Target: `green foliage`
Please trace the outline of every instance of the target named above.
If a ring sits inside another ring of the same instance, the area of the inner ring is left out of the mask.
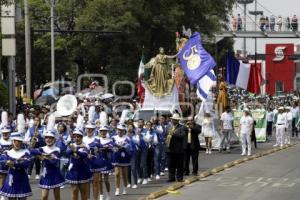
[[[225,53],[224,49],[230,49],[233,43],[229,41],[222,43],[222,48],[216,48],[213,42],[213,35],[222,28],[223,24],[228,20],[227,17],[231,11],[234,0],[144,0],[140,1],[134,0],[59,0],[55,8],[55,28],[59,30],[82,30],[105,31],[120,31],[122,34],[73,33],[60,33],[55,34],[56,78],[67,71],[71,72],[72,77],[76,77],[77,70],[74,70],[74,66],[78,66],[79,73],[89,72],[90,73],[104,73],[109,76],[110,85],[116,80],[135,80],[143,45],[146,61],[157,54],[159,46],[163,46],[168,54],[175,54],[175,31],[182,31],[182,25],[195,31],[201,32],[203,38],[207,38],[204,46],[213,54],[217,51],[220,59]],[[36,85],[50,79],[50,57],[51,52],[50,43],[50,33],[36,33],[31,37],[33,50],[32,63],[32,77]],[[50,9],[44,0],[29,0],[30,4],[30,15],[31,25],[34,30],[41,29],[46,29],[50,30]],[[18,47],[18,51],[17,68],[18,74],[25,74],[24,69],[25,64],[24,57],[24,42],[20,41]],[[19,23],[17,27],[18,32],[17,38],[24,41],[24,25]],[[99,66],[105,66],[105,70],[101,70]]]
[[[8,107],[8,92],[7,88],[1,80],[0,82],[0,107]]]

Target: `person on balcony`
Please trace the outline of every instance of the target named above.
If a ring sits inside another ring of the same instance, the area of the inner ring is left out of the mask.
[[[279,15],[277,19],[278,31],[282,31],[282,17]]]

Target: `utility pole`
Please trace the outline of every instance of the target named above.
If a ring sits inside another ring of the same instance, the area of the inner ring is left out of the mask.
[[[51,82],[54,83],[55,81],[55,52],[54,47],[55,49],[54,38],[54,9],[56,1],[57,0],[45,0],[46,2],[50,7],[50,11],[51,25]]]
[[[54,83],[55,81],[55,60],[54,43],[54,8],[55,0],[50,0],[50,7],[51,15],[50,13],[51,21],[51,82]]]
[[[9,92],[9,112],[11,112],[15,117],[16,113],[16,108],[15,87],[15,63],[16,49],[15,28],[15,3],[14,0],[11,4],[7,5],[2,5],[1,8],[1,22],[2,44],[2,55],[8,57],[8,72]]]
[[[237,0],[237,1],[239,4],[243,4],[244,8],[244,24],[243,28],[244,30],[242,31],[246,31],[247,26],[246,25],[247,9],[246,11],[247,7],[247,4],[253,3],[254,0]],[[243,52],[245,58],[246,56],[246,38],[243,38]]]
[[[27,98],[31,99],[31,41],[30,30],[29,13],[28,0],[24,0],[24,12],[25,30],[25,54],[26,66],[25,64],[26,70],[26,93]]]
[[[247,5],[245,2],[244,7],[244,31],[246,31],[246,16],[247,12],[246,11]],[[246,57],[246,38],[243,38],[243,53],[245,59]]]

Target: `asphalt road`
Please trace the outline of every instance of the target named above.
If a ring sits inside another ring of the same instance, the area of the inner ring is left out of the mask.
[[[227,200],[248,200],[252,199],[267,200],[271,199],[274,200],[298,200],[300,195],[300,161],[299,157],[300,151],[300,145],[299,142],[296,146],[268,155],[245,163],[222,172],[213,176],[210,176],[205,179],[183,188],[180,190],[180,194],[174,195],[168,195],[160,198],[160,200],[192,200],[199,199],[220,200],[218,199]]]
[[[139,185],[137,189],[130,189],[132,188],[127,189],[127,195],[114,196],[115,189],[114,186],[114,179],[113,174],[110,179],[112,189],[110,194],[113,200],[134,200],[146,196],[150,193],[158,190],[162,188],[162,187],[166,187],[169,183],[166,182],[168,176],[161,176],[161,180],[154,180],[150,182],[146,185]],[[210,155],[206,155],[204,151],[200,151],[199,158],[199,173],[208,169],[216,167],[221,165],[227,162],[235,160],[241,157],[241,150],[239,145],[234,147],[230,153],[225,152],[221,153],[215,151]],[[36,200],[41,199],[41,191],[37,184],[37,180],[31,180],[32,185],[33,196],[30,197],[29,200]],[[258,149],[253,149],[253,153],[259,152],[271,148],[274,143],[272,140],[272,142],[258,143]],[[67,184],[66,187],[61,190],[61,199],[71,199],[70,189]],[[49,199],[53,199],[52,192]],[[182,196],[178,198],[182,200]]]

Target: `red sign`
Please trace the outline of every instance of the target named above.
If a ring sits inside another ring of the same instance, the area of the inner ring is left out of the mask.
[[[288,57],[294,55],[294,44],[266,44],[266,68],[265,72],[266,80],[266,94],[272,94],[270,95],[278,94],[282,92],[288,92],[294,89],[294,61],[288,59]]]

